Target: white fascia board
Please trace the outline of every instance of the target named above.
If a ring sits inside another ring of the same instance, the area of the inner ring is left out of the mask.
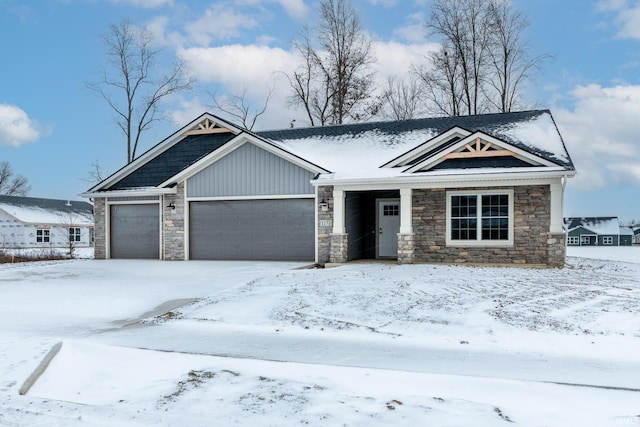
[[[458,126],[455,126],[447,131],[434,137],[412,149],[398,157],[383,165],[380,167],[387,167],[391,168],[399,166],[405,165],[412,160],[419,157],[425,153],[433,149],[451,139],[452,137],[459,136],[463,138],[471,134],[471,132]]]
[[[80,196],[86,198],[95,198],[118,197],[157,196],[167,194],[177,194],[177,188],[164,188],[148,187],[139,189],[129,190],[101,191],[80,193]]]
[[[415,189],[432,188],[452,188],[478,186],[478,187],[491,186],[549,185],[563,178],[571,177],[575,175],[574,171],[567,171],[563,169],[553,170],[546,170],[490,173],[457,175],[424,175],[408,176],[380,179],[342,179],[312,180],[312,186],[332,186],[350,191],[363,190],[377,190],[411,188]]]
[[[463,147],[467,144],[474,144],[476,137],[484,141],[489,142],[498,147],[509,150],[515,153],[516,157],[528,163],[532,163],[535,165],[543,165],[549,167],[556,167],[558,165],[531,153],[527,152],[499,139],[482,132],[478,131],[469,135],[450,147],[443,151],[438,153],[435,157],[428,158],[417,164],[405,170],[406,173],[414,173],[426,168],[434,166],[444,160],[443,157],[447,154],[455,152]]]
[[[237,135],[241,130],[236,126],[209,113],[204,113],[175,132],[168,137],[145,152],[133,161],[117,171],[112,175],[90,189],[87,193],[91,193],[97,188],[101,188],[108,187],[126,176],[173,146],[177,143],[186,138],[185,132],[196,128],[203,120],[208,119],[213,121],[218,124],[223,125]]]
[[[203,158],[199,161],[160,184],[159,187],[163,187],[172,183],[184,181],[231,153],[242,146],[246,143],[251,143],[302,168],[317,174],[329,172],[288,152],[285,150],[267,142],[251,134],[245,133],[239,133],[236,137]]]

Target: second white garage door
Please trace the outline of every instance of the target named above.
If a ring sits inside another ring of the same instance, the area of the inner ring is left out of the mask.
[[[202,201],[190,202],[190,222],[189,226],[190,252],[190,260],[254,260],[313,261],[315,257],[314,242],[315,238],[314,225],[314,199],[285,199],[281,200]]]

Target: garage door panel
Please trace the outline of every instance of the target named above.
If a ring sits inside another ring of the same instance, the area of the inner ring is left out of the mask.
[[[310,261],[314,259],[314,203],[312,199],[289,199],[285,200],[253,200],[231,201],[190,202],[190,259],[283,260],[299,260]]]
[[[110,206],[110,257],[123,259],[159,259],[159,208],[157,204],[123,204]]]

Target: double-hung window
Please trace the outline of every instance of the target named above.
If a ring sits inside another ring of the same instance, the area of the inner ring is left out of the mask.
[[[568,239],[568,245],[580,245],[580,237],[578,236],[569,236]]]
[[[454,246],[509,246],[513,244],[513,190],[504,190],[497,192],[447,192],[447,245]]]
[[[603,244],[606,245],[613,245],[613,240],[614,240],[612,236],[604,236],[603,239]]]
[[[37,229],[36,232],[36,242],[39,243],[49,243],[50,241],[50,230],[48,229]]]
[[[80,242],[81,240],[81,228],[79,227],[69,227],[69,242]]]

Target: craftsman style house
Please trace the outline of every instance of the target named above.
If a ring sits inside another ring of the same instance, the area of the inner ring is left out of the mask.
[[[10,249],[35,248],[69,248],[70,243],[75,247],[91,247],[93,238],[93,206],[85,201],[75,201],[13,196],[0,196],[0,247]]]
[[[401,263],[425,262],[521,264],[563,266],[566,253],[562,209],[565,180],[575,175],[575,169],[549,110],[459,117],[448,117],[252,132],[210,114],[205,113],[82,195],[94,199],[96,228],[96,258],[152,258],[170,260],[219,259],[272,260],[298,260],[320,263],[340,263],[357,259],[396,259]]]
[[[564,219],[567,232],[567,244],[570,246],[631,246],[633,238],[633,230],[629,227],[620,226],[618,217],[573,217]]]

